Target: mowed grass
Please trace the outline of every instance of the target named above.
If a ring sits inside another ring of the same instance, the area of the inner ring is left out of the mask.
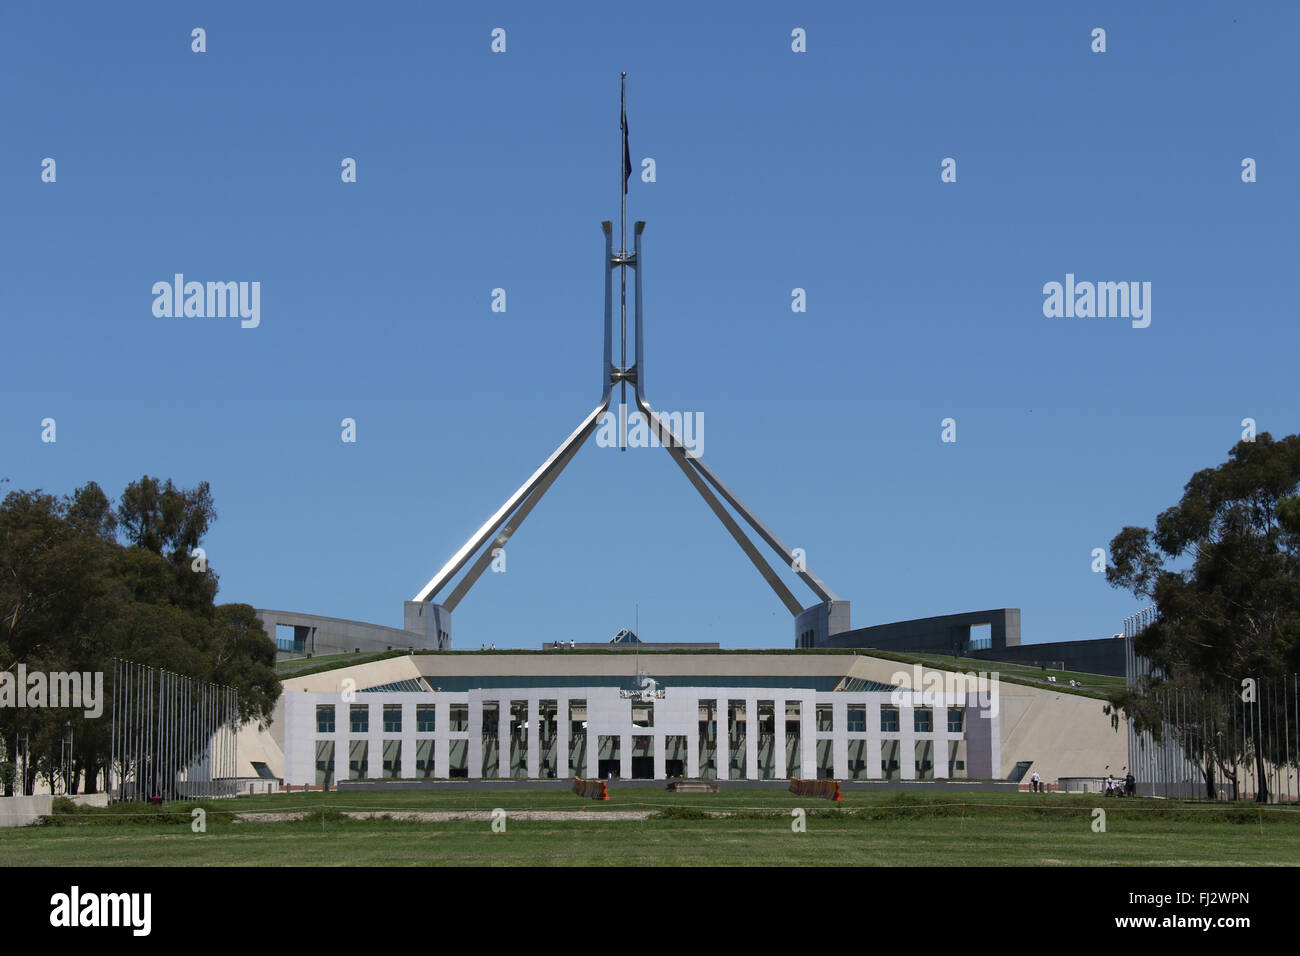
[[[1300,817],[1295,810],[1242,808],[1151,801],[1022,794],[970,794],[965,801],[949,794],[849,793],[840,808],[779,791],[740,790],[678,796],[659,790],[614,790],[611,803],[596,803],[555,791],[395,792],[260,796],[208,804],[207,833],[192,833],[187,804],[165,806],[168,816],[135,807],[67,819],[64,825],[0,831],[0,865],[320,866],[399,865],[512,866],[533,865],[761,866],[1146,865],[1298,865],[1300,859]],[[341,808],[368,810],[475,809],[506,809],[506,832],[492,832],[490,820],[437,821],[351,820],[338,815]],[[311,809],[311,816],[298,822],[236,823],[229,813],[236,809],[243,813]],[[591,820],[564,821],[511,819],[510,810],[579,810]],[[602,810],[648,809],[667,814],[639,821],[601,819]],[[792,807],[807,809],[806,832],[792,832]],[[1093,807],[1107,810],[1105,833],[1093,832]],[[710,818],[701,808],[735,815]]]

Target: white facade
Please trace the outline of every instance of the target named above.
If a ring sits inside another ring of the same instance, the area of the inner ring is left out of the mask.
[[[452,776],[452,753],[463,754],[457,776],[484,779],[484,707],[496,704],[496,778],[511,778],[511,706],[515,706],[531,731],[521,734],[517,777],[544,778],[537,722],[543,705],[556,708],[554,778],[599,775],[598,748],[605,737],[610,750],[616,739],[618,750],[617,772],[607,766],[620,779],[633,779],[634,748],[649,749],[653,756],[652,772],[643,764],[635,778],[663,780],[667,778],[668,738],[684,738],[684,765],[673,776],[714,777],[700,771],[702,707],[716,707],[716,779],[783,779],[829,777],[840,779],[996,778],[1001,761],[997,697],[991,707],[975,694],[912,692],[821,692],[796,688],[668,687],[653,702],[652,726],[640,726],[633,722],[633,702],[613,686],[484,688],[463,693],[359,692],[344,700],[340,693],[290,693],[285,696],[284,784],[297,787],[320,784],[325,768],[317,768],[317,743],[332,742],[334,745],[333,781],[351,778],[445,779]],[[745,723],[743,777],[731,775],[727,710],[735,704]],[[582,723],[570,723],[570,704],[585,701],[585,753],[581,759],[571,759],[570,746],[576,739],[581,746]],[[761,768],[759,708],[771,714],[768,759]],[[799,766],[787,766],[787,716],[799,733]],[[349,755],[357,742],[366,744],[366,765],[350,772]],[[385,707],[401,707],[400,731],[384,729]],[[433,731],[420,731],[417,708],[433,705]],[[334,707],[334,729],[321,731],[317,709]],[[430,769],[416,766],[421,744],[432,741]],[[352,732],[352,708],[364,708],[366,729]],[[917,767],[918,743],[921,752],[930,754],[932,767]],[[384,769],[386,745],[390,754],[400,742],[400,756]],[[881,755],[893,755],[896,765],[887,774]],[[930,710],[930,730],[915,712]],[[950,730],[949,708],[961,713]],[[463,718],[453,730],[453,709]]]

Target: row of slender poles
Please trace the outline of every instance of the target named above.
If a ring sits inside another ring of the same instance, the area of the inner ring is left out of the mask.
[[[233,687],[200,681],[166,670],[119,659],[113,659],[112,742],[111,764],[117,784],[109,789],[115,800],[180,799],[184,798],[233,796],[237,788],[237,763],[238,695]]]
[[[1155,694],[1163,726],[1158,737],[1150,730],[1139,732],[1128,722],[1129,767],[1143,790],[1148,786],[1154,795],[1193,798],[1209,797],[1210,773],[1216,795],[1290,803],[1300,799],[1300,674],[1246,675],[1241,683],[1228,683],[1213,692],[1187,688],[1159,688]],[[1135,652],[1132,640],[1158,617],[1154,605],[1125,620],[1126,684],[1131,688],[1153,673],[1150,661]]]

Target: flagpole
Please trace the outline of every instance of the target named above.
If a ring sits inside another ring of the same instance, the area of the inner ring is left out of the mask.
[[[627,178],[630,171],[627,164],[626,115],[626,72],[621,72],[620,166],[620,260],[626,260],[626,204]],[[625,261],[620,267],[621,354],[620,368],[625,370],[627,366],[626,353],[626,266]],[[620,444],[622,452],[627,450],[626,437],[626,379],[620,379]]]

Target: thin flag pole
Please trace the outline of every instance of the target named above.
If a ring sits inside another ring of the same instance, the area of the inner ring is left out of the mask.
[[[630,173],[628,157],[626,110],[626,71],[621,76],[620,165],[620,281],[621,347],[620,369],[625,370],[627,366],[626,351],[626,206],[627,181]],[[627,451],[626,432],[626,379],[620,378],[620,447],[623,452]]]

